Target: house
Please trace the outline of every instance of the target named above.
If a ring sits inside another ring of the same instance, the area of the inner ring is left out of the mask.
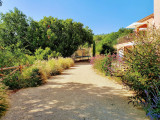
[[[154,13],[138,21],[133,23],[126,28],[130,28],[135,29],[133,30],[137,33],[140,31],[146,31],[150,28],[154,27],[158,29],[159,27],[160,29],[160,0],[154,0]],[[125,37],[126,41],[124,39],[124,42],[122,42],[116,45],[118,55],[121,57],[123,57],[124,53],[126,48],[131,48],[134,44],[134,42],[130,40],[127,40]]]
[[[133,23],[126,28],[132,28],[136,31],[134,32],[138,32],[142,30],[147,30],[147,28],[149,28],[153,26],[154,26],[154,14],[152,14],[148,16],[134,23]]]

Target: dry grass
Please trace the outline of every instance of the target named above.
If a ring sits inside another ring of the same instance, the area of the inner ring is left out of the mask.
[[[0,118],[4,115],[8,107],[7,97],[8,99],[8,97],[6,93],[5,86],[4,85],[0,83]]]
[[[63,70],[63,69],[59,63],[58,60],[54,59],[50,59],[48,62],[49,67],[50,65],[51,71],[51,75],[53,75],[60,74]]]
[[[58,60],[58,64],[60,64],[63,69],[67,69],[73,66],[74,66],[74,61],[70,58],[59,58]]]
[[[36,76],[43,81],[41,82],[44,83],[45,83],[47,79],[51,76],[59,74],[61,74],[61,72],[65,69],[67,69],[73,66],[74,66],[74,61],[70,58],[61,58],[57,59],[51,59],[47,61],[43,61],[45,60],[41,61],[41,60],[35,61],[35,63],[31,66],[23,70],[23,71],[22,75],[21,75],[23,79],[34,79],[32,78],[33,76],[32,72],[37,69],[39,74],[37,75]]]

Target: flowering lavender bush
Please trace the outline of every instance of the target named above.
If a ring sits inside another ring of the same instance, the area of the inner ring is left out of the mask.
[[[102,64],[104,60],[105,56],[103,55],[98,55],[94,57],[92,57],[90,62],[93,66],[94,69],[96,69],[101,72],[104,72],[103,68],[103,64]]]
[[[135,39],[133,49],[127,51],[124,56],[124,59],[128,66],[129,66],[128,69],[123,77],[122,77],[124,82],[128,84],[131,88],[131,89],[135,90],[137,94],[134,98],[134,99],[138,100],[137,102],[141,101],[141,105],[143,104],[146,110],[147,114],[147,115],[151,117],[151,119],[159,119],[160,117],[160,69],[160,44],[159,46],[160,40],[160,32],[156,30],[157,31],[152,30],[151,32],[148,32],[148,34],[142,36],[140,35],[135,37]]]
[[[145,90],[146,98],[145,99],[144,108],[146,109],[147,115],[148,116],[152,119],[151,120],[157,119],[158,120],[160,119],[160,91],[158,87],[156,86],[153,88],[152,86],[151,91],[147,90]]]

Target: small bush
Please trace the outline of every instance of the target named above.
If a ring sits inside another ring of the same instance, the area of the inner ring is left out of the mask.
[[[102,64],[105,57],[106,56],[99,56],[101,55],[91,58],[91,63],[93,66],[93,68],[99,70],[100,72],[104,72],[103,69],[103,64]]]
[[[48,63],[48,61],[41,61],[39,60],[35,62],[34,65],[35,66],[38,68],[40,73],[43,80],[45,80],[50,77],[51,69],[51,68]]]
[[[138,102],[140,101],[146,101],[143,103],[148,105],[144,107],[147,111],[148,116],[149,116],[152,118],[154,115],[155,119],[159,119],[160,117],[156,116],[159,111],[160,107],[159,102],[159,92],[156,94],[154,93],[160,90],[160,48],[159,44],[160,40],[160,36],[159,31],[155,30],[157,31],[151,30],[153,31],[149,32],[145,35],[140,35],[135,37],[134,40],[134,44],[133,49],[129,49],[125,52],[124,59],[127,65],[128,65],[128,69],[123,77],[124,82],[130,85],[131,89],[135,90],[135,91],[137,94],[134,98],[139,100]],[[147,95],[146,93],[147,90]],[[154,102],[157,101],[156,103]]]
[[[22,74],[18,71],[14,74],[11,75],[6,78],[3,79],[3,83],[11,89],[13,90],[14,89],[18,89],[30,87],[35,87],[40,85],[44,83],[45,83],[46,79],[51,75],[49,75],[50,69],[51,68],[47,69],[47,65],[45,61],[40,61],[42,62],[37,62],[37,63],[29,67],[25,67],[27,68],[23,69]]]
[[[67,69],[74,65],[74,61],[70,58],[59,58],[58,60],[58,64],[60,64],[63,69]]]
[[[104,55],[93,57],[91,60],[91,64],[93,64],[93,68],[94,68],[103,73],[106,75],[112,75],[112,62],[115,56],[116,55],[111,55],[110,53],[108,54],[104,56]]]
[[[20,72],[18,70],[17,72],[11,75],[10,75],[6,78],[4,78],[2,82],[7,86],[10,88],[8,89],[18,89],[22,88],[21,83],[20,79],[19,81]]]
[[[63,70],[64,69],[66,69],[74,65],[74,61],[70,58],[61,58],[57,59],[51,59],[47,61],[42,60],[42,61],[39,60],[35,61],[33,65],[25,68],[25,70],[24,68],[21,75],[20,71],[18,71],[14,74],[11,75],[6,78],[4,78],[3,83],[11,89],[19,89],[29,87],[35,87],[45,83],[48,78],[52,75],[60,74]]]
[[[22,73],[22,75],[19,71],[12,75],[11,75],[3,80],[3,83],[11,89],[11,90],[24,88],[31,87],[35,87],[40,85],[44,83],[45,79],[44,81],[43,78],[37,67],[31,66],[32,67],[25,68]]]
[[[45,82],[42,78],[38,68],[35,66],[31,66],[31,67],[24,69],[22,73],[19,78],[21,81],[21,87],[23,88],[30,87],[34,87],[44,84],[42,83],[46,83]]]
[[[160,119],[160,91],[158,87],[156,86],[153,87],[153,85],[150,90],[152,91],[145,90],[146,97],[145,101],[146,102],[141,104],[144,105],[145,109],[147,113],[147,117],[148,116],[152,119]]]
[[[54,51],[48,56],[48,59],[59,58],[57,57],[62,57],[61,53]]]
[[[69,67],[73,67],[74,66],[74,62],[72,58],[65,58],[66,61]]]
[[[35,53],[35,56],[37,60],[47,60],[51,58],[57,58],[63,56],[58,52],[52,51],[50,48],[46,47],[44,51],[42,48],[37,49]]]
[[[1,68],[4,67],[16,66],[21,64],[22,65],[26,64],[26,63],[28,60],[25,53],[26,51],[22,49],[17,48],[16,45],[8,46],[10,47],[4,47],[6,48],[1,47],[1,43],[0,45],[0,57],[1,55],[0,60],[0,66]]]
[[[26,65],[30,65],[34,64],[35,60],[36,60],[35,56],[26,55],[27,58]]]
[[[0,118],[3,114],[4,116],[4,114],[8,107],[7,98],[6,92],[5,88],[7,88],[2,84],[0,82]]]
[[[139,72],[134,72],[126,71],[126,72],[122,78],[123,82],[130,86],[130,88],[138,92],[136,93],[138,94],[142,94],[145,88],[147,88],[148,84],[145,82],[149,80],[148,79],[140,74]]]
[[[58,65],[58,61],[55,59],[50,59],[48,62],[48,64],[51,68],[51,73],[49,74],[53,75],[60,74],[61,73],[63,69],[59,63]]]
[[[37,60],[47,60],[49,55],[52,53],[51,49],[47,47],[47,49],[46,47],[44,51],[42,48],[37,49],[35,53],[35,56]]]

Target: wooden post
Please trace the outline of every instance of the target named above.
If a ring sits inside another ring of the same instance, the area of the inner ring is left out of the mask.
[[[19,67],[20,72],[22,73],[23,66],[21,64]]]
[[[136,29],[135,28],[136,31],[137,36],[139,33],[139,28],[137,26]]]
[[[6,75],[0,74],[1,77],[2,75],[2,77]]]

